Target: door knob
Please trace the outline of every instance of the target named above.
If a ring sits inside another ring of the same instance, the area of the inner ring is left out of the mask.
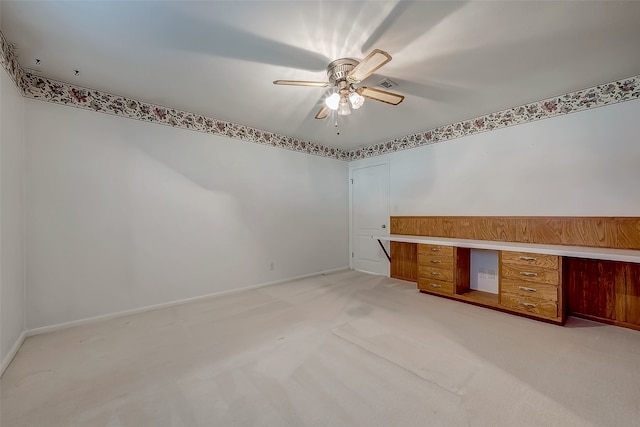
[[[386,227],[386,225],[384,224],[380,227],[383,229],[387,228]]]

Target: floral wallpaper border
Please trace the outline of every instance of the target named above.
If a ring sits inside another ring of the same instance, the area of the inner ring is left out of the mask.
[[[22,85],[22,81],[24,76],[24,72],[17,59],[15,52],[15,46],[7,41],[1,31],[0,33],[0,63],[5,69],[18,88],[24,93]]]
[[[323,145],[247,126],[153,104],[125,97],[85,88],[26,73],[24,79],[24,92],[26,97],[82,108],[138,120],[162,124],[185,129],[208,133],[294,151],[347,161],[349,154],[347,150]]]
[[[0,61],[25,97],[47,101],[139,120],[162,124],[185,129],[203,132],[304,153],[348,161],[350,151],[340,148],[327,146],[279,134],[166,107],[61,82],[38,76],[24,71],[18,63],[14,48],[0,31]]]
[[[498,129],[602,106],[640,98],[640,75],[547,99],[401,137],[388,141],[348,150],[328,146],[217,119],[77,86],[25,73],[18,63],[14,48],[0,31],[0,62],[26,97],[77,107],[139,120],[208,133],[309,154],[349,161],[357,160],[432,144],[478,133]]]
[[[381,155],[392,152],[409,149],[483,132],[576,112],[607,105],[640,98],[640,75],[613,82],[520,106],[485,115],[394,139],[383,143],[374,144],[349,151],[349,161],[357,160]]]

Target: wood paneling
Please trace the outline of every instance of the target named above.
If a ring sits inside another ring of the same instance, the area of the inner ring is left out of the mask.
[[[618,247],[617,230],[617,223],[604,218],[567,218],[562,221],[562,231],[561,238],[562,244],[595,247]]]
[[[569,311],[573,315],[639,329],[640,325],[640,265],[620,262],[567,258],[568,267]]]
[[[635,249],[640,248],[640,221],[636,218],[626,218],[624,219],[620,219],[616,222],[617,228],[617,233],[618,247],[622,248]]]
[[[415,282],[417,281],[417,244],[413,243],[391,242],[390,250],[391,262],[390,276],[397,279]]]
[[[566,245],[630,249],[640,249],[640,218],[635,217],[475,217],[441,216],[403,217],[391,217],[391,234],[415,235],[497,241]]]

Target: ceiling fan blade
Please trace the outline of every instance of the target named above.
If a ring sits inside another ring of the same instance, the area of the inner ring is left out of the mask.
[[[392,58],[388,53],[379,49],[375,49],[354,68],[348,73],[348,80],[354,83],[357,83],[365,79],[391,60]]]
[[[395,93],[373,88],[367,87],[361,87],[357,89],[357,93],[364,97],[378,101],[393,105],[398,105],[403,101],[405,97],[401,95]]]
[[[317,113],[315,116],[315,119],[322,119],[326,118],[329,114],[330,113],[330,109],[326,106],[323,106]]]
[[[290,80],[289,80],[277,80],[272,82],[277,85],[286,85],[303,86],[326,87],[327,87],[331,84],[328,82],[304,81]]]

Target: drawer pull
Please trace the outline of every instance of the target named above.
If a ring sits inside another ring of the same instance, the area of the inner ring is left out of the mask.
[[[517,288],[523,291],[532,292],[536,292],[538,291],[534,288],[527,287],[521,286],[520,286]]]
[[[430,286],[434,288],[440,288],[443,286],[439,284],[430,283]]]
[[[440,276],[441,274],[442,273],[436,272],[430,272],[431,275]]]
[[[441,260],[432,260],[429,262],[434,263],[441,263]]]
[[[522,271],[518,273],[521,274],[519,275],[530,277],[537,277],[538,275],[538,273],[530,272],[524,272]]]
[[[431,248],[431,251],[437,252],[435,251],[440,251],[441,249],[436,247],[432,247],[434,248]]]
[[[535,308],[536,306],[536,304],[520,301],[518,304],[523,306],[531,308]]]
[[[536,257],[520,256],[519,255],[519,259],[525,261],[537,261],[537,259]]]

